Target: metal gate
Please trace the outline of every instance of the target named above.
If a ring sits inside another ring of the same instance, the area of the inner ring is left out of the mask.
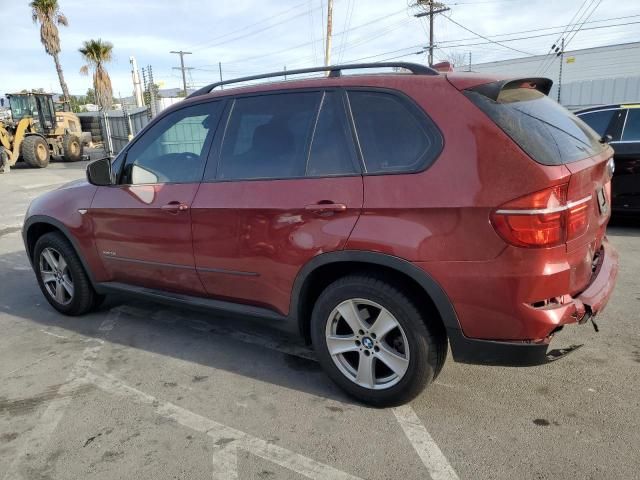
[[[86,112],[78,114],[81,122],[83,131],[91,131],[92,135],[93,141],[97,143],[102,143],[106,152],[110,156],[115,156],[126,146],[128,142],[150,122],[149,107],[139,107],[134,109],[117,110],[105,112]]]

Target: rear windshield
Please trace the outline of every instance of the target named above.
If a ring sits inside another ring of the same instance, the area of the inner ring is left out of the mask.
[[[531,157],[539,163],[546,165],[561,165],[596,155],[604,150],[605,146],[601,143],[599,135],[580,119],[540,91],[530,88],[507,88],[502,90],[495,101],[477,91],[469,90],[465,92],[468,98],[485,113],[503,130]]]

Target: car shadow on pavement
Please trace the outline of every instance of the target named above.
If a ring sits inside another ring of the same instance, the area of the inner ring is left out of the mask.
[[[47,302],[39,288],[24,252],[14,252],[0,255],[0,281],[3,287],[0,291],[0,315],[8,315],[39,323],[43,328],[55,327],[93,338],[105,337],[99,327],[106,318],[116,318],[116,326],[107,338],[110,344],[141,350],[225,371],[325,398],[355,405],[362,405],[348,397],[331,382],[313,358],[313,353],[300,338],[266,326],[258,320],[225,317],[219,314],[165,305],[122,295],[109,295],[97,311],[80,317],[69,317],[56,312]],[[62,349],[65,342],[60,341]]]

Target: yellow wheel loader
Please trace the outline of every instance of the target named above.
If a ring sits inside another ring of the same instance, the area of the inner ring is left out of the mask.
[[[47,167],[51,156],[60,156],[66,161],[77,161],[83,158],[83,145],[87,134],[82,133],[79,119],[74,113],[61,111],[56,112],[51,94],[41,93],[18,93],[5,95],[9,100],[12,121],[0,121],[0,173],[8,172],[11,167],[20,159],[26,162],[30,167],[42,168]]]

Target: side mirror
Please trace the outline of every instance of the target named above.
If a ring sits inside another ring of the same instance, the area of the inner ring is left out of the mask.
[[[98,186],[108,186],[113,184],[112,172],[111,167],[111,162],[110,158],[107,157],[93,161],[87,165],[86,172],[89,183]]]
[[[607,134],[600,138],[600,143],[604,144],[608,144],[612,141],[613,137],[609,134]]]

